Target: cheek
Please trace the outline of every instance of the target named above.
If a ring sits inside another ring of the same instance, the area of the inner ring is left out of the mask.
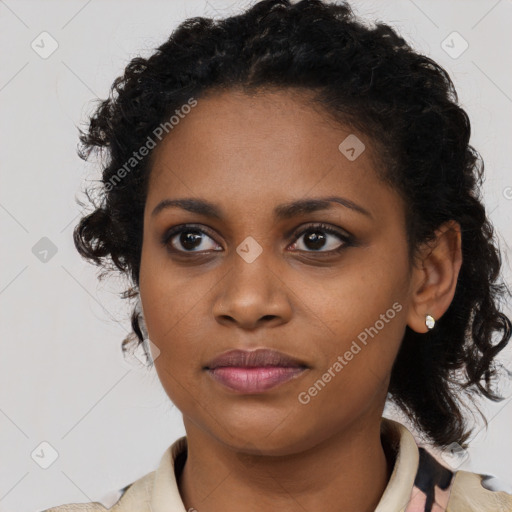
[[[405,326],[403,306],[396,300],[393,304],[387,303],[373,310],[367,309],[363,311],[355,309],[351,310],[347,308],[338,322],[337,328],[331,332],[329,337],[323,336],[317,339],[318,352],[322,353],[321,363],[311,377],[310,382],[321,380],[328,383],[326,387],[339,387],[345,396],[354,396],[371,394],[372,390],[385,384],[390,373],[404,334]]]
[[[354,419],[367,414],[381,414],[387,394],[390,374],[403,334],[402,321],[398,319],[399,313],[383,326],[374,320],[368,327],[359,328],[349,327],[329,343],[322,340],[323,364],[314,370],[298,391],[296,399],[301,409],[298,413],[300,418],[307,418],[317,429],[325,434],[341,425],[349,423]]]
[[[307,394],[305,401],[311,398],[310,403],[322,403],[328,407],[344,406],[358,408],[369,402],[374,395],[385,391],[391,370],[405,332],[406,320],[405,296],[406,284],[400,264],[390,267],[390,272],[384,273],[380,264],[374,266],[367,261],[361,261],[359,266],[346,267],[340,274],[321,283],[321,293],[318,286],[304,283],[299,287],[300,301],[309,307],[319,330],[314,338],[319,365],[307,380],[301,390]],[[337,409],[341,415],[345,413]]]
[[[321,338],[326,338],[326,343],[321,345],[325,353],[348,350],[352,341],[358,339],[363,343],[375,339],[382,340],[383,351],[402,337],[406,322],[404,316],[406,297],[408,288],[405,270],[400,263],[383,271],[384,260],[380,259],[374,263],[361,256],[358,263],[347,265],[334,273],[309,279],[302,279],[290,285],[299,308],[298,316],[310,316],[321,331],[317,331]]]
[[[200,326],[193,322],[197,315],[197,308],[201,306],[201,301],[207,300],[208,285],[201,279],[195,279],[185,272],[181,272],[171,265],[165,254],[165,250],[150,248],[143,244],[140,272],[139,287],[144,309],[146,323],[151,340],[162,350],[167,349],[173,339],[180,339],[182,331]]]
[[[162,386],[170,399],[180,411],[192,414],[192,410],[201,401],[201,389],[200,385],[202,362],[202,354],[204,350],[204,341],[207,333],[202,332],[201,325],[192,320],[196,313],[194,309],[176,299],[160,298],[160,301],[147,317],[148,332],[151,340],[160,350],[158,357],[154,360],[155,368]]]
[[[183,375],[185,371],[197,371],[201,365],[201,348],[204,348],[208,333],[203,323],[197,321],[197,316],[204,313],[204,305],[200,303],[206,299],[204,294],[197,294],[190,290],[185,293],[179,293],[172,287],[162,286],[162,280],[154,280],[152,287],[149,281],[141,289],[141,296],[144,307],[145,319],[150,339],[160,350],[158,361],[160,365],[164,365],[176,375]]]
[[[191,280],[190,277],[185,278],[184,273],[171,272],[163,266],[159,272],[150,263],[149,257],[141,260],[140,293],[144,309],[145,320],[150,340],[157,346],[160,352],[155,361],[155,368],[162,385],[172,402],[181,410],[188,410],[200,398],[201,390],[199,384],[204,356],[205,344],[211,336],[211,331],[206,322],[197,321],[198,317],[204,318],[207,313],[206,306],[212,286],[204,279]],[[192,395],[196,400],[191,400]]]

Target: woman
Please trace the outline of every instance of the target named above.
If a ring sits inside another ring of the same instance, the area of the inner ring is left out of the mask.
[[[106,268],[109,258],[134,284],[124,295],[137,301],[132,318],[134,335],[122,344],[145,343],[167,396],[182,411],[186,434],[166,450],[157,469],[116,493],[112,511],[352,511],[512,511],[512,495],[490,488],[484,475],[447,469],[416,443],[411,433],[401,424],[381,417],[388,396],[435,447],[464,449],[472,427],[465,422],[461,396],[472,393],[497,400],[493,388],[497,356],[510,339],[511,322],[497,307],[507,288],[497,282],[501,264],[492,229],[479,196],[483,167],[478,154],[469,144],[470,124],[446,72],[430,59],[415,52],[384,23],[371,28],[355,19],[348,5],[325,4],[318,0],[263,0],[240,15],[217,21],[201,18],[187,19],[150,58],[134,58],[92,117],[88,132],[81,135],[83,159],[98,147],[108,155],[95,208],[75,229],[75,244],[83,257]],[[107,510],[100,503],[72,505],[74,510]]]

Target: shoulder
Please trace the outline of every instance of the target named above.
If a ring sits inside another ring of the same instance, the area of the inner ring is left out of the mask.
[[[406,512],[512,512],[512,494],[495,478],[481,474],[459,470],[454,471],[445,466],[429,452],[419,447],[419,463],[411,495]]]
[[[112,512],[131,512],[136,509],[139,512],[151,512],[150,500],[152,495],[155,471],[152,471],[115,493],[115,503],[111,502],[112,498],[112,494],[107,498],[99,501],[84,503],[75,503],[65,504],[42,511],[43,512],[103,512],[107,511]]]
[[[148,473],[121,489],[103,497],[98,501],[83,503],[75,503],[65,504],[45,510],[40,512],[103,512],[107,511],[114,512],[155,512],[165,510],[184,510],[176,479],[176,470],[180,471],[187,454],[187,436],[182,436],[171,444],[164,452],[156,469]]]
[[[489,484],[490,476],[464,471],[457,471],[454,475],[447,512],[512,512],[512,495]]]

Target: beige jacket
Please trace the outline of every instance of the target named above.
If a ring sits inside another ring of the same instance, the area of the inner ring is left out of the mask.
[[[383,433],[396,451],[396,459],[393,472],[375,512],[512,512],[512,495],[501,491],[494,491],[485,487],[488,477],[463,471],[454,472],[441,465],[424,449],[418,447],[412,435],[402,424],[383,418]],[[157,469],[147,474],[101,502],[61,505],[42,512],[62,512],[66,511],[101,512],[108,510],[112,512],[187,512],[180,496],[175,476],[174,466],[178,455],[186,453],[187,447],[186,435],[174,442],[164,453]]]

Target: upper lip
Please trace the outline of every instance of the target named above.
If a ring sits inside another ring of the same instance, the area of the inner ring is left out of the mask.
[[[236,349],[225,352],[216,357],[207,363],[205,369],[213,369],[219,367],[258,367],[267,366],[290,367],[308,367],[303,362],[297,359],[278,351],[270,349],[257,349],[252,351]]]

